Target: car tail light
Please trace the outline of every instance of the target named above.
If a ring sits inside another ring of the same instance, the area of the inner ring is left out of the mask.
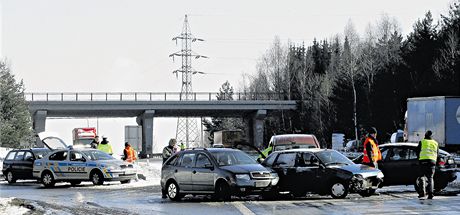
[[[442,161],[440,161],[437,163],[441,166],[444,166],[446,162]]]

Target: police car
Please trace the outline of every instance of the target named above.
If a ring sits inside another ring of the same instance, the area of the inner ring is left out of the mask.
[[[35,160],[33,167],[33,176],[38,179],[46,187],[53,187],[56,182],[69,182],[73,185],[79,184],[83,181],[90,181],[95,185],[102,185],[106,181],[121,181],[121,183],[129,183],[131,179],[135,178],[136,172],[132,165],[116,159],[104,152],[95,149],[83,147],[79,148],[70,146],[68,147],[60,138],[51,136],[43,138],[42,141],[44,145],[54,151],[45,156],[41,159]]]

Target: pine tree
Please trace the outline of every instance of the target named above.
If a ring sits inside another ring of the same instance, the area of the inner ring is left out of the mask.
[[[32,130],[30,114],[28,110],[28,107],[24,97],[24,88],[22,80],[18,84],[5,61],[0,61],[0,146],[16,148],[21,146],[30,146],[32,138]]]

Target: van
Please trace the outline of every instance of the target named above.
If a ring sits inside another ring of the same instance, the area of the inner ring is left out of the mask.
[[[309,134],[285,134],[281,135],[276,135],[272,136],[269,143],[267,148],[262,152],[264,156],[267,156],[274,151],[281,151],[290,149],[309,148],[320,148],[320,145],[315,135]]]

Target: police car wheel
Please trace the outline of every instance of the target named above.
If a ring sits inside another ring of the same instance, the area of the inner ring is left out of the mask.
[[[98,172],[99,171],[94,171],[91,175],[91,180],[94,185],[102,185],[104,183],[104,179],[102,173]]]
[[[44,186],[47,187],[53,187],[55,185],[55,181],[53,176],[50,172],[46,172],[42,174],[41,180]]]
[[[16,181],[16,180],[12,172],[10,171],[9,170],[6,174],[6,178],[8,182],[8,183],[12,184],[10,183],[15,183]]]

